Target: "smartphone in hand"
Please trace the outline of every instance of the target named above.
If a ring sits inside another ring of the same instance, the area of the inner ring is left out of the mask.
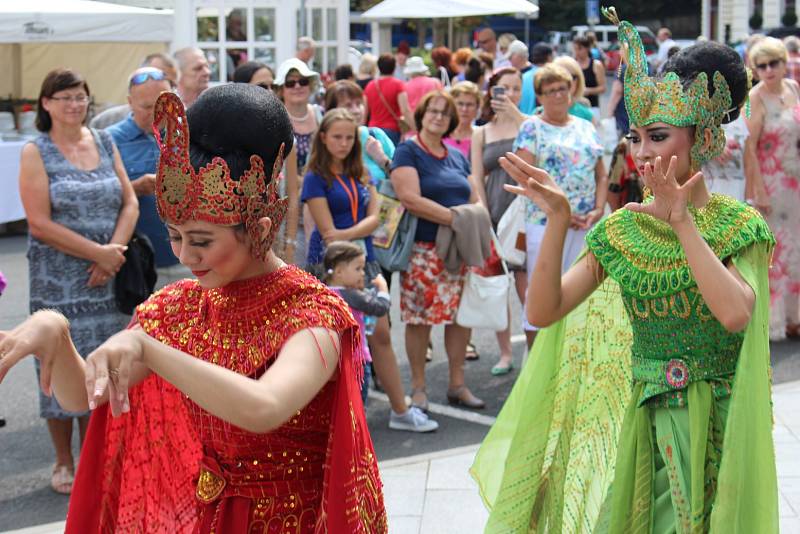
[[[491,95],[492,99],[502,99],[502,98],[505,94],[505,88],[500,86],[495,86],[491,88]]]

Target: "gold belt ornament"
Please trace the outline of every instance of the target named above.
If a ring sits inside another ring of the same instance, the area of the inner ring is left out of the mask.
[[[218,498],[222,493],[226,486],[226,480],[221,476],[210,469],[205,465],[201,465],[200,473],[196,488],[196,496],[203,504],[209,504]]]

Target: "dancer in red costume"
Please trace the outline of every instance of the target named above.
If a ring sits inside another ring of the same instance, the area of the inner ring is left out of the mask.
[[[0,382],[13,365],[32,352],[42,363],[41,384],[69,410],[94,409],[66,521],[68,534],[103,533],[386,533],[387,525],[377,464],[359,396],[360,334],[346,304],[312,277],[278,259],[269,248],[286,210],[286,200],[278,198],[275,177],[284,151],[291,147],[291,125],[284,109],[270,93],[254,86],[235,84],[208,89],[186,114],[178,97],[164,93],[157,102],[154,122],[162,153],[157,180],[157,200],[177,256],[199,278],[170,284],[139,306],[129,329],[110,338],[83,362],[71,343],[68,323],[58,312],[40,311],[10,332],[0,332]],[[273,168],[270,182],[264,172],[264,163]]]

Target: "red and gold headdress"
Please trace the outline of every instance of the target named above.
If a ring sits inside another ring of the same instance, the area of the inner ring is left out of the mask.
[[[255,155],[250,157],[250,167],[238,181],[232,179],[228,165],[221,157],[215,157],[210,164],[196,172],[190,164],[189,153],[189,131],[184,105],[175,93],[161,93],[155,105],[153,128],[161,151],[156,181],[157,209],[162,219],[177,224],[195,220],[226,226],[244,225],[251,239],[254,255],[262,259],[266,257],[287,210],[289,199],[279,197],[277,183],[283,160],[283,145],[273,166],[271,180],[267,183],[262,159]],[[262,235],[258,221],[263,217],[268,217],[273,221],[268,235]]]

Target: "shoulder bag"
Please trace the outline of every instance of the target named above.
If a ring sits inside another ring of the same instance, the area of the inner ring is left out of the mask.
[[[125,261],[116,276],[114,288],[117,307],[120,312],[129,315],[133,313],[134,309],[151,295],[156,284],[157,274],[155,267],[155,254],[148,238],[142,234],[134,233],[125,252]]]
[[[405,121],[405,118],[396,114],[388,103],[384,96],[380,87],[380,78],[374,79],[374,81],[377,92],[380,99],[385,107],[392,117],[397,123],[401,133],[404,135],[411,130],[411,129]]]
[[[374,253],[378,262],[383,269],[391,272],[407,270],[410,257],[413,248],[418,219],[401,205],[398,209],[399,201],[389,179],[384,179],[378,186],[379,200],[381,204],[380,213],[384,214],[383,226],[389,226],[386,231],[380,234],[386,238],[379,245],[374,247]],[[398,213],[399,208],[402,210],[396,222],[387,220]]]
[[[510,278],[506,262],[501,256],[501,264],[503,268],[503,274],[492,276],[485,276],[470,268],[467,273],[456,317],[456,324],[468,328],[483,328],[498,331],[504,331],[508,326],[508,314]],[[499,243],[496,235],[492,230],[492,237],[495,249],[499,251]]]

